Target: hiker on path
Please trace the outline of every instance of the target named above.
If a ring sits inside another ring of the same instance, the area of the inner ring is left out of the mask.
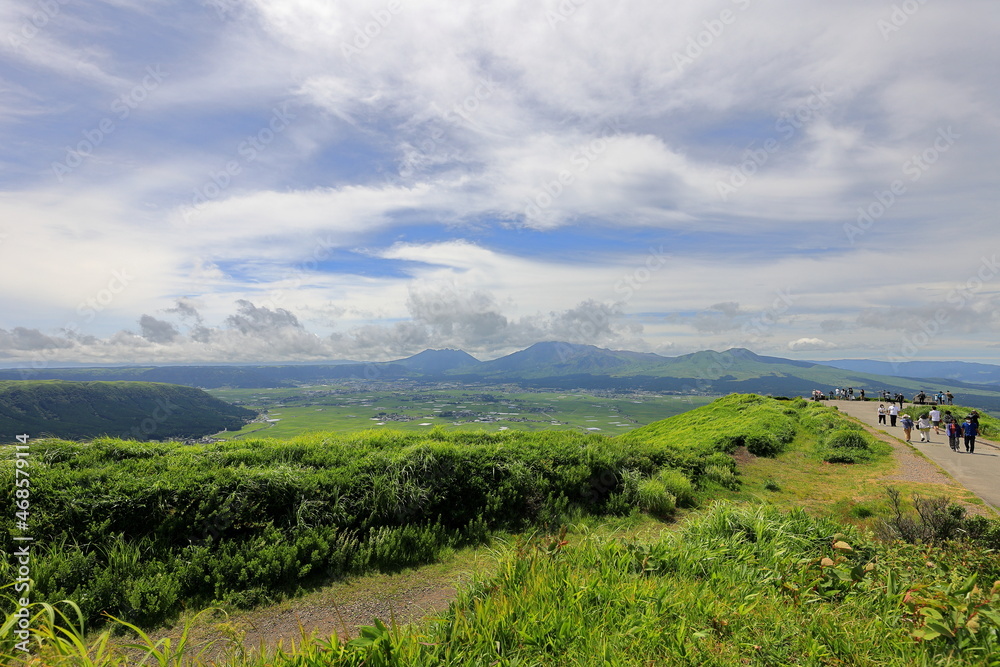
[[[901,417],[900,423],[904,431],[905,439],[909,443],[911,438],[911,433],[914,423],[910,415],[904,413]]]
[[[890,426],[895,427],[897,424],[897,418],[899,414],[901,407],[897,407],[895,403],[890,405],[889,410]]]
[[[936,407],[930,411],[929,417],[934,429],[936,435],[941,434],[939,429],[942,415],[940,410]]]
[[[878,424],[886,424],[886,415],[887,411],[884,404],[880,404],[877,409],[878,419]]]
[[[947,400],[947,404],[949,405],[953,405],[954,396],[949,390],[945,395]]]
[[[949,440],[949,445],[953,451],[958,452],[959,450],[959,441],[961,433],[961,428],[958,422],[953,419],[951,422],[946,423],[945,427]]]
[[[929,437],[932,424],[927,413],[925,413],[920,415],[917,422],[917,428],[920,433],[920,442],[931,442]]]
[[[899,405],[899,409],[902,410],[905,398],[905,397],[902,393],[898,393],[896,397],[898,401]]]
[[[964,445],[967,453],[974,453],[975,445],[975,440],[978,433],[978,424],[971,419],[971,417],[967,417],[962,425],[964,437]]]
[[[862,389],[860,389],[860,399],[861,401],[865,401],[866,400],[865,395],[865,391],[862,387]]]

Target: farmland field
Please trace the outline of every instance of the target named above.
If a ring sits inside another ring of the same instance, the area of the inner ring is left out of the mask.
[[[239,431],[219,433],[216,437],[227,439],[253,434],[282,439],[317,431],[354,432],[369,429],[387,428],[412,432],[441,427],[447,430],[478,431],[521,430],[567,430],[614,435],[709,404],[713,397],[660,395],[651,393],[602,394],[579,391],[541,392],[503,386],[464,388],[435,385],[410,386],[397,383],[372,390],[348,385],[323,385],[284,389],[217,389],[209,391],[213,396],[248,408],[266,411],[265,420],[249,424]]]

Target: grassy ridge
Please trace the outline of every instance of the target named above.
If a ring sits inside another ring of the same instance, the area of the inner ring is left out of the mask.
[[[76,382],[52,380],[0,382],[0,442],[12,442],[17,434],[26,433],[36,438],[43,435],[72,439],[109,435],[141,440],[196,437],[213,433],[226,428],[239,429],[255,413],[212,397],[198,389],[176,385],[142,382]]]
[[[988,547],[1000,543],[1000,529],[981,520],[967,522],[990,540],[974,547],[963,543],[915,546],[875,540],[870,534],[833,521],[761,505],[742,507],[722,502],[690,516],[680,533],[652,541],[614,540],[564,532],[519,542],[509,549],[497,574],[462,592],[445,617],[421,627],[394,630],[378,624],[353,641],[317,640],[268,655],[241,654],[225,664],[250,666],[361,665],[501,665],[771,664],[776,665],[999,664],[1000,592],[1000,560]],[[541,444],[530,434],[491,434],[479,443],[439,432],[423,438],[394,434],[393,441],[363,436],[327,442],[300,440],[279,458],[280,449],[261,442],[245,448],[217,447],[212,455],[236,471],[266,471],[276,466],[340,467],[354,449],[413,462],[410,453],[433,449],[438,461],[448,452],[465,464],[460,474],[502,469],[488,444],[502,444],[523,466],[518,473],[538,484],[560,479],[587,480],[571,494],[553,487],[532,520],[552,527],[581,509],[618,514],[638,506],[649,511],[690,503],[740,484],[724,451],[748,442],[763,423],[776,442],[816,461],[839,449],[864,450],[869,445],[831,409],[803,401],[781,402],[750,396],[731,396],[703,409],[612,439],[558,434]],[[422,476],[410,474],[375,504],[386,510],[401,496],[424,508]],[[94,451],[91,459],[78,459],[80,470],[112,460],[154,460],[168,451],[142,457],[136,443],[104,443],[131,449],[131,455]],[[609,452],[623,466],[609,475],[580,476],[587,465],[608,463]],[[182,652],[159,645],[163,665]],[[504,485],[496,471],[480,480],[495,487]],[[121,656],[95,662],[100,667],[127,663]],[[78,652],[67,643],[50,642],[53,651]],[[78,658],[67,664],[89,664]]]
[[[84,444],[53,440],[32,442],[32,535],[42,547],[32,571],[39,600],[75,599],[91,622],[104,611],[148,627],[163,622],[185,607],[222,602],[244,607],[294,594],[311,585],[349,573],[402,567],[433,560],[443,548],[484,539],[493,530],[519,530],[532,525],[556,525],[572,513],[626,514],[638,507],[668,517],[678,504],[691,504],[695,490],[735,484],[732,438],[707,437],[698,443],[672,437],[670,428],[624,439],[566,432],[465,433],[436,430],[423,434],[383,431],[349,435],[314,434],[285,441],[250,439],[196,447],[103,439]],[[792,419],[772,399],[729,397],[708,408],[718,434],[738,432],[748,410],[759,418]],[[13,531],[12,516],[2,516],[0,530]],[[3,500],[13,503],[13,486],[6,486]],[[7,557],[3,577],[13,579]]]

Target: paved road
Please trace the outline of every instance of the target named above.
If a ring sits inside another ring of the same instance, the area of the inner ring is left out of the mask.
[[[929,443],[919,443],[919,433],[914,427],[911,437],[911,445],[947,471],[959,482],[1000,512],[1000,444],[977,437],[975,454],[964,453],[964,446],[960,446],[961,452],[951,451],[943,428],[940,435],[935,435],[932,428]],[[877,404],[870,401],[842,401],[834,400],[827,402],[843,412],[901,440],[904,438],[902,427],[877,424]],[[915,419],[919,416],[919,406],[905,411]]]

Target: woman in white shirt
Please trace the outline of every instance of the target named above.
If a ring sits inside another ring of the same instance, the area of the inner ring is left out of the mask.
[[[920,442],[930,442],[929,434],[932,427],[932,424],[927,413],[923,413],[919,418],[917,422],[917,428],[920,433]]]

